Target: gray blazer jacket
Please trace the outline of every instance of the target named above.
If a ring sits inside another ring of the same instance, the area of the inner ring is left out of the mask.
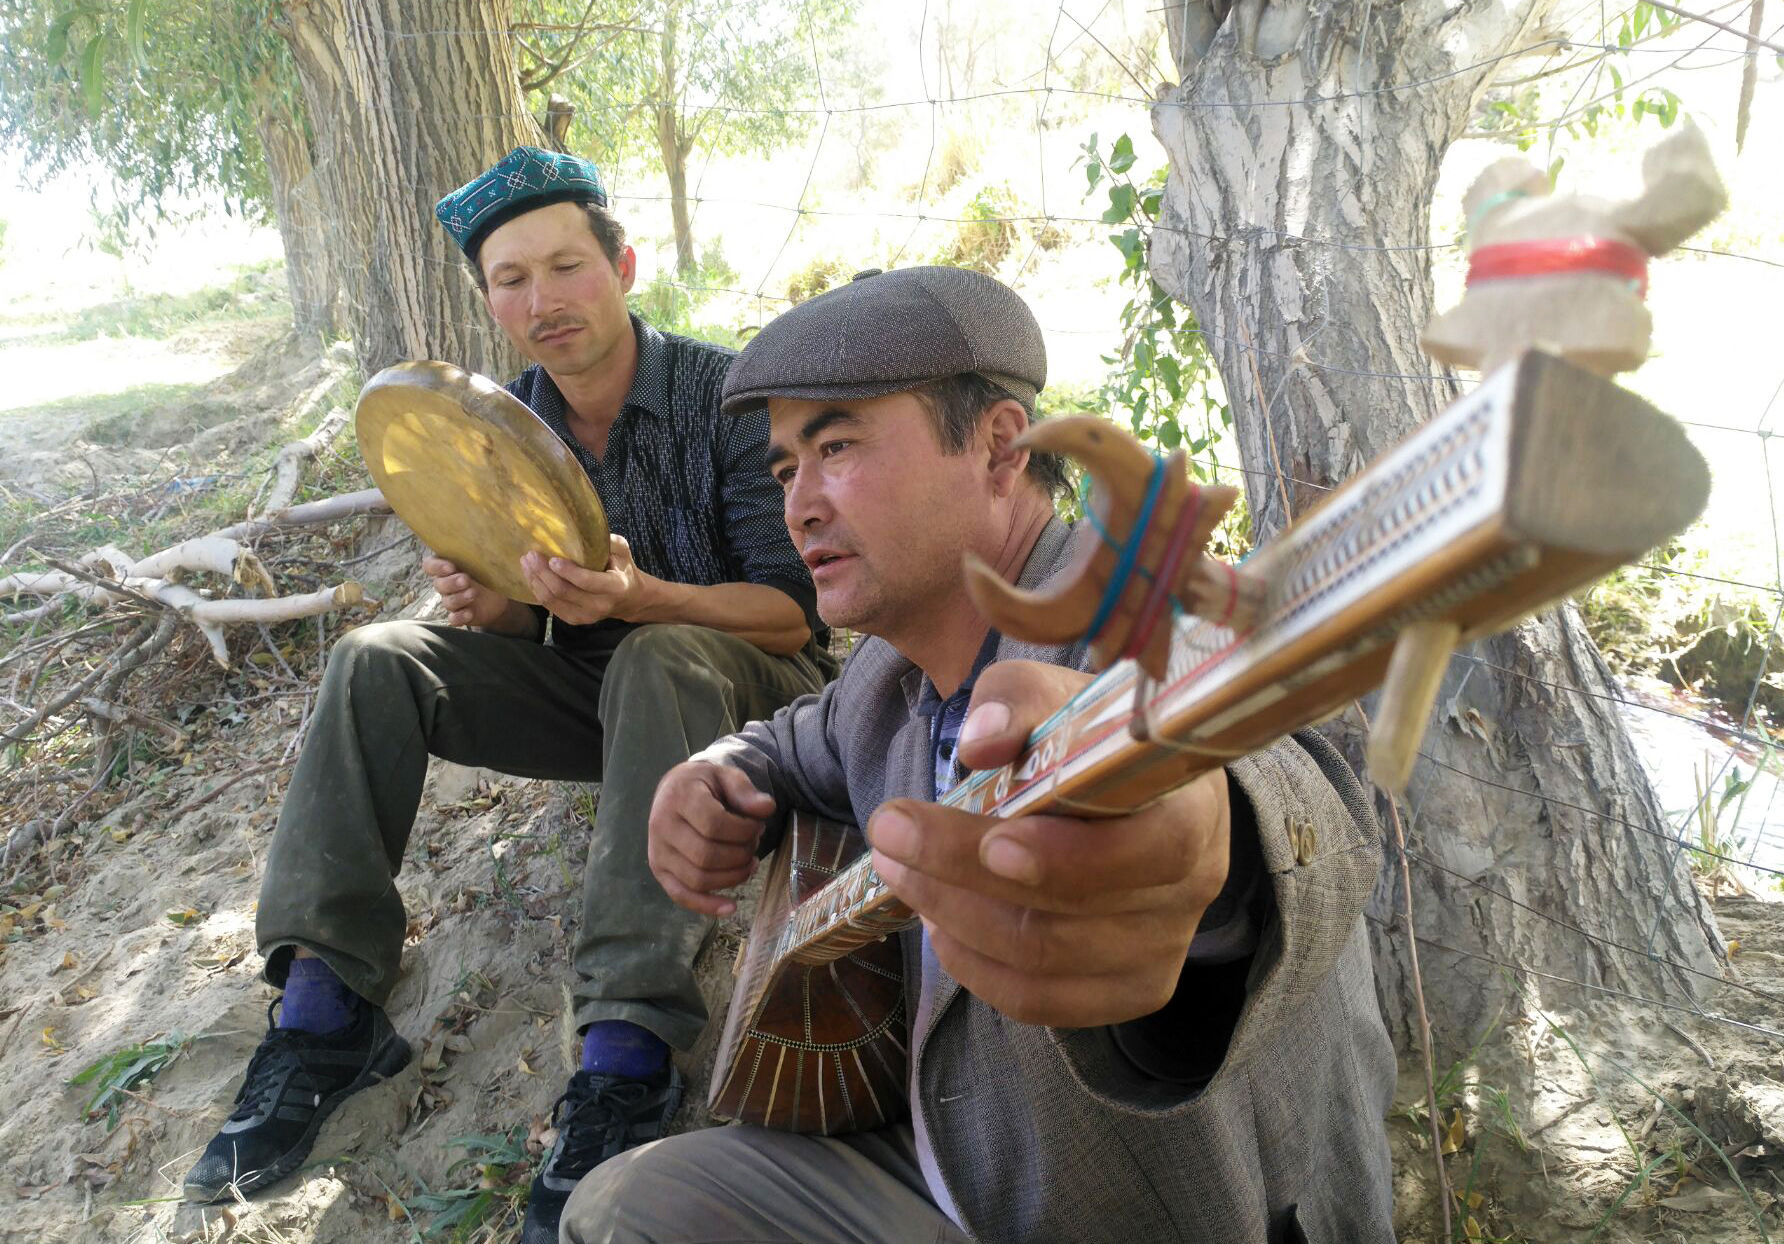
[[[1229,777],[1251,802],[1274,908],[1255,953],[1242,1009],[1213,1080],[1195,1089],[1150,1078],[1122,1053],[1109,1029],[1051,1029],[1012,1022],[944,976],[934,983],[928,1030],[914,1035],[917,1100],[943,1179],[968,1231],[983,1242],[1258,1244],[1265,1241],[1368,1242],[1392,1240],[1391,1171],[1384,1124],[1394,1085],[1396,1061],[1378,1012],[1362,911],[1381,862],[1379,830],[1364,792],[1340,754],[1319,736],[1307,732],[1228,766]],[[887,644],[870,638],[859,645],[834,683],[709,748],[701,757],[737,765],[781,803],[861,825],[885,798],[933,796],[928,721],[915,713],[925,676]],[[1021,578],[1025,587],[1040,583],[1066,564],[1070,530],[1056,521],[1044,531]],[[996,656],[1077,665],[1076,653],[1005,640]],[[907,989],[921,981],[916,936],[905,935]],[[1187,971],[1179,991],[1195,986]]]

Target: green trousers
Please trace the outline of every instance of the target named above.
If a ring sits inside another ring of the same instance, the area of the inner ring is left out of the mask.
[[[270,848],[257,916],[257,937],[268,981],[282,986],[293,950],[302,947],[320,956],[355,993],[382,1006],[397,981],[406,916],[395,882],[417,811],[429,755],[525,777],[603,782],[584,875],[574,957],[578,1025],[619,1018],[646,1027],[677,1049],[691,1048],[708,1018],[692,964],[711,922],[671,903],[647,867],[647,818],[657,783],[670,768],[716,739],[822,685],[823,675],[808,654],[778,657],[716,630],[686,625],[641,625],[606,645],[575,651],[437,624],[394,621],[353,630],[335,645]]]

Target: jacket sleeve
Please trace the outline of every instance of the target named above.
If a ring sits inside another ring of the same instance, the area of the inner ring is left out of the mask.
[[[770,719],[751,722],[738,733],[719,739],[690,759],[731,765],[744,771],[756,787],[772,795],[782,813],[795,805],[836,821],[853,822],[841,753],[833,725],[838,695],[849,675],[846,667],[843,675],[818,693],[805,695],[778,710]],[[783,825],[778,818],[768,826],[757,852],[765,856],[779,844]]]
[[[1242,1073],[1260,1053],[1280,1054],[1288,1029],[1322,989],[1354,935],[1381,865],[1381,833],[1366,794],[1340,753],[1321,736],[1309,730],[1228,766],[1229,780],[1248,806],[1256,844],[1256,892],[1248,898],[1250,919],[1259,923],[1254,953],[1231,981],[1232,960],[1197,963],[1193,954],[1178,987],[1181,998],[1147,1021],[1105,1029],[1054,1030],[1052,1035],[1082,1087],[1111,1105],[1155,1108],[1194,1096],[1221,1077]],[[1230,985],[1233,1005],[1225,1016],[1210,1016],[1210,994]],[[1218,1038],[1209,1046],[1211,1017]]]

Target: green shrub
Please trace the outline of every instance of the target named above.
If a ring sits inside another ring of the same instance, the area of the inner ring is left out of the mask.
[[[848,274],[848,269],[841,259],[831,256],[820,256],[798,271],[789,279],[786,289],[786,295],[790,303],[795,305],[824,292],[842,282]]]
[[[1018,237],[1017,222],[1011,218],[1019,214],[1019,206],[1008,185],[996,184],[983,186],[965,206],[953,237],[936,256],[936,263],[966,268],[992,275],[1009,255]]]

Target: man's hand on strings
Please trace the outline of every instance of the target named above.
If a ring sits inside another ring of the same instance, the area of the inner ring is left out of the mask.
[[[454,626],[506,630],[517,620],[516,609],[525,614],[525,607],[477,581],[448,560],[429,555],[421,561],[422,570],[432,578],[434,588],[447,612],[447,622]],[[524,619],[531,628],[531,614]]]
[[[651,870],[672,900],[682,907],[711,916],[728,916],[736,909],[735,901],[718,892],[748,881],[756,866],[755,851],[767,820],[777,808],[773,797],[757,789],[739,768],[707,762],[690,760],[669,771],[658,785],[648,822],[648,857]]]
[[[634,564],[628,543],[623,536],[611,535],[608,568],[601,571],[590,570],[566,559],[529,551],[522,559],[521,570],[538,599],[554,616],[569,624],[589,624],[609,618],[635,622],[643,607],[649,578]]]
[[[1023,816],[1004,821],[912,800],[887,801],[868,822],[876,869],[900,898],[922,916],[941,966],[971,992],[1017,1022],[1083,1028],[1123,1022],[1155,1012],[1173,996],[1190,939],[1226,879],[1230,830],[1226,777],[1217,769],[1137,813],[1093,821],[1064,816]],[[988,667],[977,680],[958,754],[963,764],[976,770],[996,767],[1016,758],[1030,733],[1090,680],[1088,674],[1027,662],[1005,662]]]

